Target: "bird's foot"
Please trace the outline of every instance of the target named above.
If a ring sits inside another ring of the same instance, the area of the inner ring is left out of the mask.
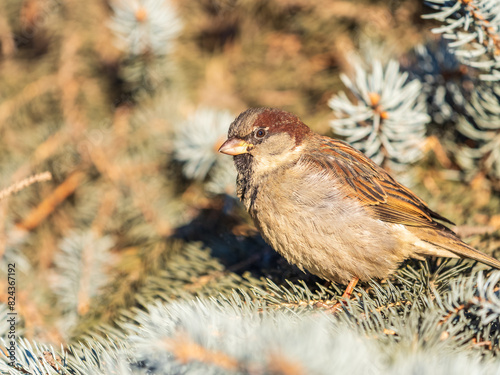
[[[322,302],[320,307],[324,307],[328,313],[334,314],[341,311],[343,306],[347,306],[347,302],[350,298],[353,292],[354,288],[359,280],[359,278],[355,277],[350,281],[348,285],[341,298],[337,303],[332,306],[333,305],[327,305],[323,303]]]

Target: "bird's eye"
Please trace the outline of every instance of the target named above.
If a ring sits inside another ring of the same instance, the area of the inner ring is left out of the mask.
[[[261,138],[265,137],[265,136],[267,133],[268,132],[264,129],[258,129],[255,133],[256,138]]]

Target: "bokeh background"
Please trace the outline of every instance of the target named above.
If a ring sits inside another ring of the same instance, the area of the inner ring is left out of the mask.
[[[304,273],[289,264],[264,243],[235,196],[235,172],[231,158],[217,153],[232,120],[247,107],[270,106],[293,112],[317,132],[346,140],[377,161],[429,203],[430,207],[458,224],[454,229],[466,242],[493,256],[500,258],[500,1],[424,1],[188,0],[5,0],[0,3],[0,185],[0,311],[8,312],[7,264],[16,263],[15,307],[19,342],[17,370],[2,361],[2,373],[67,373],[129,373],[268,373],[285,374],[326,373],[340,362],[345,371],[404,373],[420,366],[429,366],[429,373],[452,362],[455,373],[498,368],[500,302],[496,274],[472,263],[437,260],[407,262],[393,278],[359,286],[356,300],[342,317],[309,318],[318,302],[329,303],[339,296],[342,287]],[[369,362],[358,362],[352,353],[364,349]],[[0,333],[5,338],[10,328],[2,317]],[[470,366],[450,354],[455,352],[470,360]],[[255,344],[245,346],[236,339],[243,337]],[[214,329],[220,339],[207,338]]]

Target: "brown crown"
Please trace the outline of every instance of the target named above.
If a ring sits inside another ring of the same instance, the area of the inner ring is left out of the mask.
[[[261,127],[269,129],[269,133],[276,133],[285,132],[295,139],[296,145],[300,144],[306,135],[311,132],[308,126],[303,123],[298,117],[288,112],[273,108],[251,108],[240,114],[233,124],[236,127],[243,127],[247,128],[245,133],[249,133],[255,129]],[[229,133],[233,133],[236,129],[233,128]],[[248,122],[250,121],[254,121],[250,124]]]

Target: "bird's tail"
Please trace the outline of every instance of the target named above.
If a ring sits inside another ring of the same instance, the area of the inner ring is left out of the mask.
[[[419,236],[425,242],[432,245],[437,248],[434,254],[430,252],[423,255],[431,255],[466,258],[469,258],[485,264],[497,269],[500,269],[500,261],[477,250],[463,242],[450,230],[436,230],[428,229],[425,236]]]

